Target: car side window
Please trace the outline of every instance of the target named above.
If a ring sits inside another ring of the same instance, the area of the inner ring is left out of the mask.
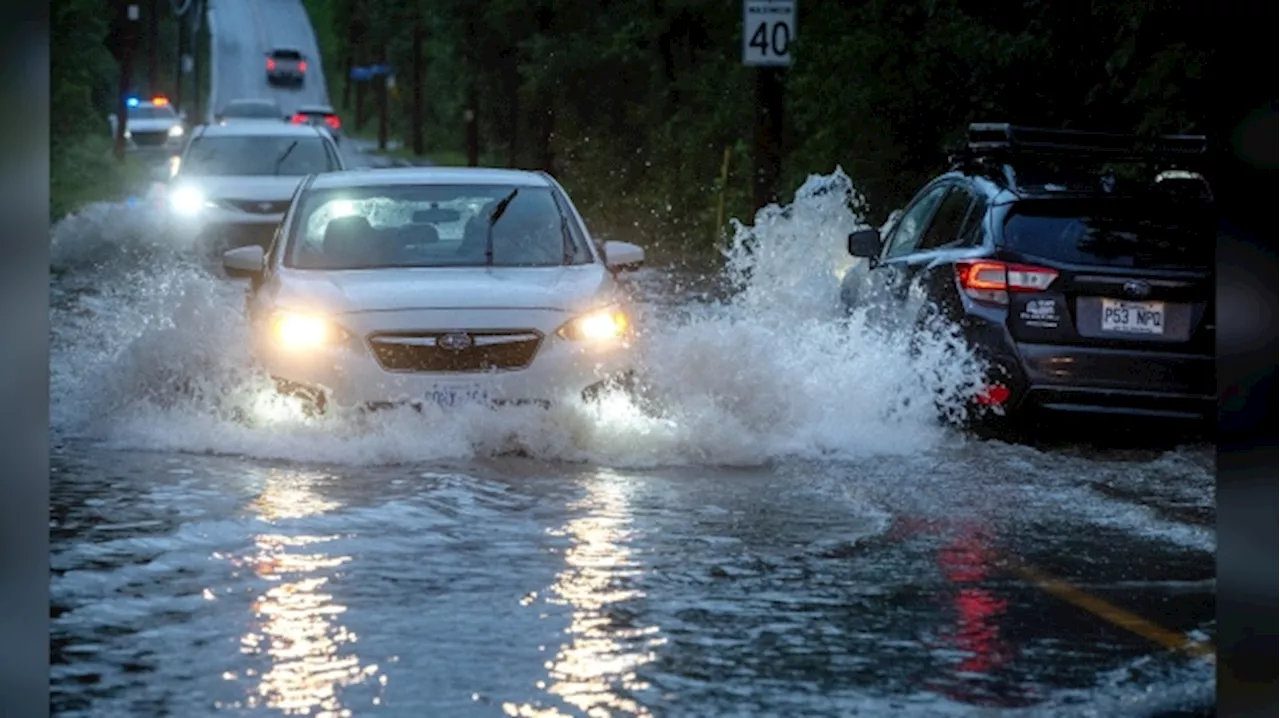
[[[962,226],[973,202],[971,193],[961,186],[953,185],[948,190],[918,246],[918,251],[930,250],[953,246],[958,243]]]
[[[935,188],[917,200],[913,205],[909,207],[898,221],[882,256],[882,260],[903,256],[916,250],[926,226],[939,202],[948,191],[949,187],[943,186]]]
[[[983,228],[988,207],[988,203],[984,197],[979,196],[971,203],[967,214],[961,226],[957,243],[957,247],[971,247],[980,246],[984,241]]]

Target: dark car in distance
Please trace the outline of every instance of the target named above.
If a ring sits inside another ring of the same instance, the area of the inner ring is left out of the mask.
[[[1188,170],[1208,152],[1205,137],[1182,135],[1145,139],[1134,136],[1018,127],[1005,124],[970,124],[967,146],[953,158],[952,170],[926,183],[883,237],[874,228],[849,235],[849,253],[861,258],[844,277],[841,292],[846,309],[879,307],[883,316],[903,317],[922,333],[933,316],[952,322],[990,368],[986,388],[976,397],[975,426],[1010,428],[1020,420],[1070,416],[1173,420],[1203,430],[1216,418],[1214,268],[1216,229],[1211,190],[1201,174]]]
[[[269,85],[276,86],[288,86],[299,87],[303,86],[307,69],[306,57],[298,50],[290,48],[277,48],[267,52],[266,63],[266,78]]]

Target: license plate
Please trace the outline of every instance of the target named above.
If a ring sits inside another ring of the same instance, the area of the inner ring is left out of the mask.
[[[449,408],[470,403],[486,403],[489,399],[488,393],[479,388],[467,387],[457,387],[455,388],[440,388],[434,389],[427,394],[426,401],[444,408]]]
[[[1132,302],[1103,298],[1102,303],[1101,329],[1106,332],[1159,335],[1164,332],[1165,306],[1163,302]]]

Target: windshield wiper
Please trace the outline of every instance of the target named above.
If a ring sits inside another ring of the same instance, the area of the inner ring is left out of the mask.
[[[515,189],[495,206],[489,217],[486,240],[485,257],[486,266],[492,266],[493,262],[493,231],[495,223],[499,220],[518,193],[518,188]]]
[[[295,140],[279,155],[275,161],[273,172],[275,175],[279,175],[279,170],[281,165],[299,143],[299,141]]]

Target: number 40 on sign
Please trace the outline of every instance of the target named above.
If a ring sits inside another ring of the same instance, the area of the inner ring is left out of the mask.
[[[743,63],[748,66],[788,66],[792,64],[790,47],[795,35],[796,16],[795,11],[795,0],[744,0]]]

